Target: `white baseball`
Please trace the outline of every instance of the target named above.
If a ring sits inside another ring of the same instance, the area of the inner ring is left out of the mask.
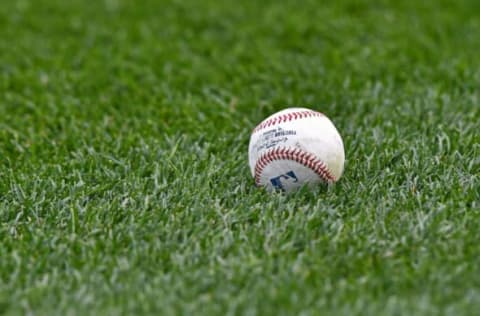
[[[260,123],[253,131],[250,139],[249,150],[249,165],[257,186],[266,187],[268,191],[281,190],[288,192],[292,192],[305,185],[312,186],[322,182],[331,183],[338,181],[343,172],[345,156],[343,142],[341,137],[333,123],[324,114],[305,108],[288,108],[272,115]]]

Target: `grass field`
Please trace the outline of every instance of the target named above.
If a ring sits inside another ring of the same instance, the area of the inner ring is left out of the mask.
[[[423,315],[476,315],[480,309],[480,5],[478,1],[257,1],[158,1],[4,0],[0,6],[0,314],[9,315]],[[344,138],[347,159],[344,176],[335,187],[290,195],[270,194],[255,188],[248,168],[247,153],[250,130],[266,116],[288,106],[306,106],[328,114]]]

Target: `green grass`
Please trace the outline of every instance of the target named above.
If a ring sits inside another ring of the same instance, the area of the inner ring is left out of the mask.
[[[147,1],[5,0],[0,7],[0,314],[69,315],[176,315],[475,315],[480,309],[480,104],[480,21],[478,1],[336,1]],[[347,159],[344,177],[333,188],[291,195],[269,194],[254,187],[246,161],[250,130],[266,116],[287,106],[303,106],[322,111],[333,120],[344,138]]]

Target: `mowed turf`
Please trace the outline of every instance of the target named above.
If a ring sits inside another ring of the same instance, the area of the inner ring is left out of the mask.
[[[476,315],[480,309],[480,98],[480,6],[478,1],[331,1],[120,1],[5,0],[0,6],[0,314],[67,315],[448,315]],[[333,120],[344,139],[347,161],[343,178],[335,186],[287,196],[267,193],[255,187],[246,161],[250,130],[266,116],[288,106],[305,106],[324,112]]]

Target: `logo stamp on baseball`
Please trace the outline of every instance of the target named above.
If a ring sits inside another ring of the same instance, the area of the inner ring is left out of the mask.
[[[272,115],[260,123],[252,132],[249,147],[249,165],[257,186],[265,187],[268,191],[281,190],[287,192],[292,192],[303,186],[313,187],[320,183],[333,183],[339,180],[343,173],[345,157],[343,141],[334,124],[322,113],[305,108],[288,108]]]

